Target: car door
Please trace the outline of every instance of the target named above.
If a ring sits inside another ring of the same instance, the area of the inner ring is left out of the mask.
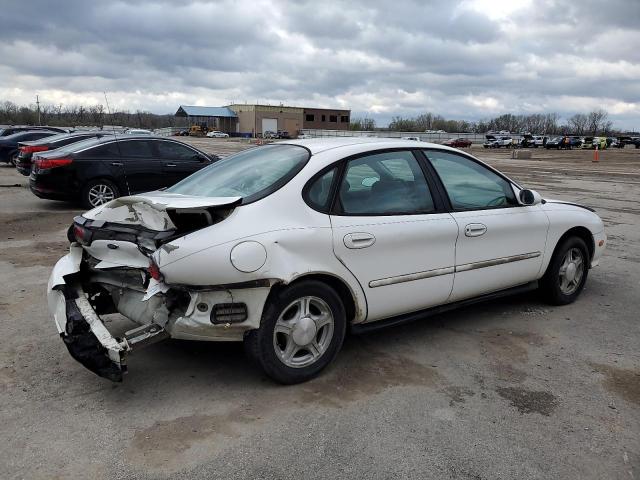
[[[209,158],[187,146],[177,142],[169,140],[160,140],[155,142],[160,159],[162,163],[163,181],[169,184],[164,186],[172,185],[183,179],[207,165],[210,164]]]
[[[119,161],[123,163],[124,168],[129,191],[133,193],[145,192],[155,190],[162,187],[170,186],[171,183],[161,181],[164,175],[162,168],[161,161],[158,156],[154,151],[152,143],[149,139],[128,139],[126,140],[118,140],[117,143],[120,153],[120,157]],[[119,162],[116,159],[114,163]]]
[[[458,232],[457,226],[450,214],[443,212],[441,203],[415,155],[408,150],[369,154],[350,159],[345,163],[331,216],[334,254],[357,278],[365,292],[368,310],[367,322],[419,310],[446,302],[453,285],[455,243]]]
[[[81,191],[88,181],[98,178],[107,178],[114,181],[121,194],[124,195],[130,194],[125,175],[124,164],[121,157],[117,142],[113,141],[111,142],[99,143],[94,146],[87,148],[73,154],[75,158],[75,182],[79,191]],[[67,148],[73,153],[74,144],[67,147],[61,147],[60,150]]]
[[[506,179],[485,165],[468,157],[452,152],[437,150],[424,151],[447,194],[451,209],[459,230],[456,245],[455,278],[450,301],[455,301],[523,284],[537,279],[541,267],[549,225],[549,219],[540,206],[523,206],[517,201],[513,185]]]

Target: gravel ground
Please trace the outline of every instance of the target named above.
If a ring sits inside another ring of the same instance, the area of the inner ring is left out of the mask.
[[[240,345],[168,341],[137,352],[129,358],[130,373],[122,384],[113,384],[86,371],[68,355],[47,312],[45,290],[50,268],[66,249],[65,231],[77,209],[69,204],[39,200],[26,189],[26,179],[8,167],[0,167],[0,345],[0,477],[13,479],[90,478],[406,478],[505,479],[520,478],[631,479],[640,477],[640,364],[638,311],[640,307],[640,150],[603,151],[599,165],[591,163],[591,152],[553,152],[534,150],[534,160],[510,160],[507,151],[473,151],[517,180],[550,197],[573,200],[595,207],[607,224],[609,243],[600,267],[591,270],[585,291],[576,303],[565,307],[550,307],[531,294],[486,303],[397,328],[348,339],[335,364],[317,379],[299,386],[278,387],[247,363]],[[187,139],[205,149],[223,155],[242,148],[246,144],[214,139]]]

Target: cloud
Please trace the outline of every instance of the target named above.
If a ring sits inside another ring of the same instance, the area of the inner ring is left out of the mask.
[[[189,1],[177,2],[161,0],[96,2],[33,0],[2,5],[3,27],[0,31],[0,99],[31,104],[37,92],[48,103],[102,103],[106,90],[114,107],[167,113],[175,111],[179,103],[217,105],[243,101],[349,108],[357,115],[370,115],[383,124],[396,115],[409,116],[429,111],[453,118],[475,120],[506,112],[519,113],[554,111],[566,116],[593,108],[608,108],[614,122],[623,127],[636,127],[640,116],[640,28],[640,2],[633,0],[586,1],[548,0],[534,2],[527,0],[445,0],[345,1]]]

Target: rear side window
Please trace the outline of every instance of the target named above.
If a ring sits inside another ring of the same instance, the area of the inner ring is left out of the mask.
[[[92,157],[98,157],[111,158],[116,157],[116,158],[121,156],[116,142],[112,142],[110,143],[102,144],[83,152],[83,156]]]
[[[119,148],[121,153],[123,157],[127,157],[148,158],[153,157],[153,151],[152,146],[150,142],[145,140],[130,140],[126,141],[118,141]]]
[[[440,151],[429,151],[425,152],[445,187],[447,194],[454,209],[461,210],[497,208],[518,205],[510,183],[488,168],[468,158],[452,153]]]
[[[329,206],[331,186],[337,170],[337,166],[322,175],[313,181],[307,191],[305,198],[308,204],[317,211],[328,212]]]
[[[340,184],[339,193],[340,204],[343,214],[350,215],[389,215],[431,213],[435,211],[433,199],[424,175],[417,161],[410,151],[400,151],[369,155],[351,160],[347,163],[344,176]]]

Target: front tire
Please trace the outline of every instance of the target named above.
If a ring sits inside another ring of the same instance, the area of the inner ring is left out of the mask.
[[[120,193],[117,187],[112,181],[105,179],[96,179],[88,182],[82,190],[81,199],[82,203],[85,208],[92,209],[116,198],[120,196]]]
[[[561,243],[554,253],[546,272],[540,283],[540,288],[547,301],[554,305],[565,305],[574,302],[581,292],[586,282],[589,266],[589,251],[584,241],[578,237],[569,237]]]
[[[262,368],[267,375],[277,382],[284,384],[292,384],[304,382],[316,376],[334,359],[341,347],[346,333],[346,315],[344,305],[336,292],[324,283],[313,280],[307,280],[278,291],[270,296],[264,309],[260,329],[250,331],[245,335],[244,344],[248,356]]]

